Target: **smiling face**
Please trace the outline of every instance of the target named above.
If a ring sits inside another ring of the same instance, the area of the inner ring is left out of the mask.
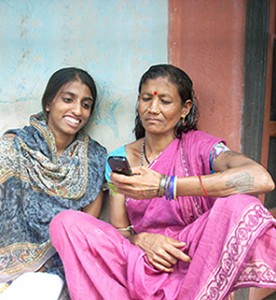
[[[186,101],[184,105],[182,105],[180,96],[177,88],[174,84],[169,81],[167,77],[158,77],[154,79],[149,79],[143,84],[141,88],[141,92],[139,96],[138,109],[140,117],[142,124],[145,129],[147,133],[156,134],[169,135],[174,136],[174,129],[177,123],[181,117],[189,112],[191,106],[189,100]]]
[[[91,92],[87,85],[78,80],[74,80],[62,86],[52,101],[46,106],[46,110],[48,114],[48,125],[54,134],[55,138],[64,140],[65,139],[73,141],[77,132],[86,125],[89,119],[93,102],[94,101],[92,97]]]

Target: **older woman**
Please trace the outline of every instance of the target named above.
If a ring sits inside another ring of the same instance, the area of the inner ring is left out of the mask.
[[[49,239],[48,225],[55,215],[65,209],[81,210],[94,216],[99,217],[102,202],[104,177],[104,164],[107,154],[105,148],[84,133],[84,129],[94,109],[97,95],[96,87],[93,79],[86,71],[76,68],[64,68],[55,72],[51,77],[48,83],[42,99],[43,112],[30,116],[30,125],[21,129],[9,130],[4,134],[0,141],[0,281],[3,287],[10,286],[0,295],[1,299],[58,299],[63,283],[63,275],[62,264]]]
[[[195,100],[192,81],[184,71],[171,65],[157,65],[152,67],[141,77],[135,131],[137,140],[112,152],[110,156],[118,155],[128,159],[134,175],[128,176],[112,172],[107,164],[106,176],[113,191],[110,201],[110,225],[77,212],[63,212],[54,218],[50,226],[51,238],[64,263],[65,271],[72,299],[183,299],[187,300],[204,299],[223,299],[236,288],[242,286],[276,287],[276,270],[275,263],[276,239],[275,220],[258,199],[249,194],[265,193],[273,190],[274,184],[268,172],[260,165],[244,155],[231,151],[222,140],[197,129],[197,120],[198,112]]]

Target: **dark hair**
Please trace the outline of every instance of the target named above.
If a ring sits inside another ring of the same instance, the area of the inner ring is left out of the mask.
[[[91,109],[91,115],[94,109],[97,96],[97,92],[95,83],[92,77],[85,71],[79,68],[71,67],[63,68],[55,72],[50,78],[47,84],[46,88],[42,97],[42,106],[43,112],[47,117],[46,106],[51,103],[57,94],[60,89],[66,84],[73,81],[78,80],[87,86],[90,90],[93,100],[94,100]]]
[[[161,77],[168,78],[168,80],[176,86],[182,102],[182,106],[189,98],[192,102],[192,106],[189,113],[185,119],[185,124],[182,124],[181,118],[176,125],[174,131],[175,136],[179,138],[181,137],[181,133],[184,132],[185,133],[192,129],[197,130],[197,124],[199,113],[197,106],[193,88],[193,83],[189,76],[181,69],[169,64],[160,64],[151,66],[142,76],[140,81],[138,90],[140,95],[143,84],[145,84],[147,80],[155,79]],[[137,106],[136,112],[135,125],[134,132],[137,139],[141,138],[145,136],[145,130],[140,119]]]

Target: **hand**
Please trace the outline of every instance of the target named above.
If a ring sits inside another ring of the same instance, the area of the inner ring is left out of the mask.
[[[116,173],[111,172],[111,180],[117,191],[118,192],[125,195],[135,199],[147,199],[156,197],[158,192],[161,175],[153,170],[146,167],[137,167],[132,169],[134,176],[128,176]]]
[[[181,242],[169,237],[159,234],[143,233],[133,235],[130,239],[131,242],[144,250],[150,263],[157,269],[161,271],[168,272],[173,272],[173,267],[179,259],[184,262],[190,262],[191,258],[182,251],[180,249],[184,247],[186,244],[185,242]]]

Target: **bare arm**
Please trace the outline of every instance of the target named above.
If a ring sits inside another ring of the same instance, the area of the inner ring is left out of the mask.
[[[121,194],[114,195],[110,195],[109,204],[110,202],[109,213],[110,223],[120,231],[122,235],[130,240],[130,242],[140,247],[146,254],[149,261],[155,268],[165,272],[173,272],[173,267],[179,259],[185,261],[190,261],[190,258],[186,254],[182,252],[181,248],[185,247],[185,243],[173,239],[160,234],[142,233],[137,234],[133,234],[129,231],[124,229],[131,225],[128,218],[125,206],[125,196]]]
[[[210,196],[221,197],[239,193],[256,194],[266,193],[272,191],[274,188],[274,184],[272,178],[265,168],[256,162],[242,154],[230,151],[226,151],[219,156],[213,163],[215,174],[202,176],[203,183]],[[177,186],[179,195],[204,195],[204,193],[197,176],[194,177],[180,178]]]
[[[83,208],[83,211],[97,218],[99,217],[101,211],[103,198],[104,196],[104,192],[100,192],[97,197],[96,200]]]
[[[275,185],[268,171],[256,162],[244,155],[230,151],[226,151],[219,156],[214,162],[214,169],[216,173],[202,176],[202,181],[204,186],[207,191],[209,196],[220,197],[226,196],[239,193],[258,194],[270,192],[274,189]],[[157,196],[159,185],[161,175],[153,170],[143,167],[139,167],[132,170],[139,175],[129,177],[112,173],[111,178],[118,191],[137,199],[153,198]],[[177,184],[177,196],[183,196],[187,195],[194,196],[203,196],[204,192],[197,176],[192,176],[188,177],[178,177]]]
[[[131,232],[126,228],[131,225],[128,217],[125,205],[125,196],[122,194],[117,193],[117,194],[109,196],[109,219],[111,224],[121,232],[121,234],[127,238],[131,236]]]
[[[245,156],[231,151],[227,151],[219,156],[214,162],[213,166],[216,173],[202,176],[203,183],[210,196],[225,196],[238,193],[245,193],[254,194],[268,192],[274,188],[274,184],[270,175],[262,166]],[[139,233],[141,234],[133,235],[128,237],[130,241],[144,250],[151,264],[156,268],[162,271],[171,272],[175,263],[179,260],[190,262],[190,258],[180,249],[186,244],[181,242],[159,234]],[[156,197],[159,186],[161,175],[153,170],[143,167],[133,168],[133,172],[138,174],[134,176],[126,176],[112,173],[111,176],[112,181],[119,192],[137,199],[143,199]],[[177,185],[177,195],[183,196],[186,195],[205,195],[200,182],[198,176],[185,177],[178,178]]]

